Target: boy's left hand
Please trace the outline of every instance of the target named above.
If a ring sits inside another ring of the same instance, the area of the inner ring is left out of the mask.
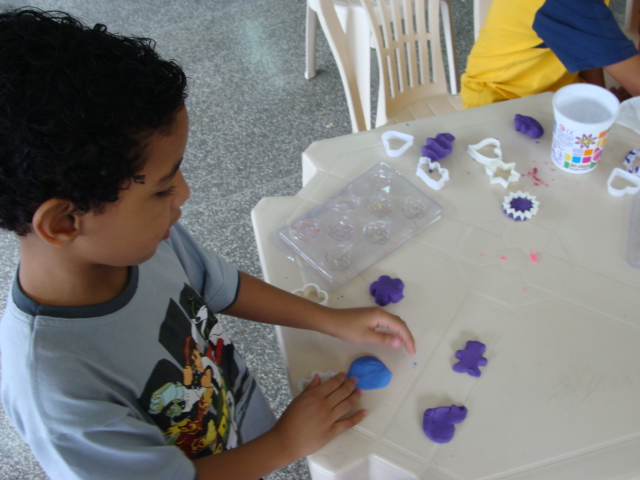
[[[337,309],[332,310],[332,328],[328,333],[333,336],[354,343],[362,343],[377,344],[393,348],[399,348],[404,344],[406,351],[410,354],[415,354],[415,341],[407,325],[400,317],[393,315],[379,307],[365,307],[361,308]]]

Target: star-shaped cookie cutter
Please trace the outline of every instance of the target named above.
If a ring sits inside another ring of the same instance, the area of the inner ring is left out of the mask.
[[[521,176],[521,174],[515,170],[515,163],[505,163],[501,160],[496,161],[493,165],[485,166],[485,171],[489,178],[491,184],[500,184],[506,189],[509,183],[518,181]],[[496,176],[499,170],[505,172],[509,172],[507,179],[499,175]]]
[[[485,166],[490,166],[502,160],[502,153],[499,139],[494,138],[487,138],[474,145],[469,145],[467,148],[467,153],[477,162]],[[488,146],[493,146],[495,156],[491,158],[480,153],[481,149]]]
[[[426,157],[421,157],[418,162],[416,173],[417,176],[422,180],[431,188],[439,191],[450,178],[448,170],[442,167],[439,162],[432,162],[430,158]],[[423,166],[426,166],[429,172],[436,170],[441,176],[439,180],[435,180],[434,178],[430,177],[428,173],[424,170]]]
[[[383,133],[381,138],[387,154],[391,157],[397,157],[401,155],[413,145],[414,137],[411,135],[397,131],[390,130]],[[392,149],[389,141],[394,139],[406,142],[397,149]]]

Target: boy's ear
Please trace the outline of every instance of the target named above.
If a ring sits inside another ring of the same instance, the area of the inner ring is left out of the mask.
[[[32,227],[36,234],[47,243],[56,246],[64,246],[72,242],[78,235],[80,231],[78,216],[74,214],[75,206],[71,201],[63,199],[57,199],[53,198],[46,201],[40,205],[34,214],[32,223]]]

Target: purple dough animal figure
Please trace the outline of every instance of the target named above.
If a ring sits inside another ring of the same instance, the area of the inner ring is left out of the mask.
[[[518,114],[516,114],[514,118],[514,124],[516,131],[529,135],[531,138],[536,139],[542,136],[544,132],[544,130],[540,123],[536,120],[534,118]]]
[[[453,147],[452,142],[456,139],[451,133],[440,133],[434,138],[426,138],[426,145],[422,146],[422,156],[428,158],[432,161],[438,161],[449,155],[451,152]]]
[[[393,279],[386,275],[382,275],[378,280],[373,282],[370,286],[370,293],[375,299],[376,304],[380,306],[385,306],[392,302],[395,303],[399,302],[403,297],[403,291],[404,285],[402,281],[398,278]]]
[[[476,341],[467,341],[466,346],[464,350],[458,350],[455,355],[460,361],[453,365],[453,370],[460,373],[467,373],[472,376],[479,377],[481,373],[478,367],[487,365],[488,360],[481,355],[486,351],[486,347],[483,343]]]
[[[429,409],[424,412],[423,423],[423,430],[429,439],[437,443],[447,443],[452,439],[455,432],[455,425],[461,422],[466,418],[467,412],[466,407],[462,406],[451,405],[450,407],[445,406]]]

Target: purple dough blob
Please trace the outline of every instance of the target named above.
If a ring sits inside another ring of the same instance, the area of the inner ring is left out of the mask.
[[[516,197],[511,200],[509,205],[517,212],[523,212],[530,211],[533,207],[532,201],[526,198],[522,197]],[[526,217],[516,217],[511,213],[507,213],[507,211],[503,210],[508,216],[516,221],[525,221]]]
[[[543,128],[538,121],[531,117],[526,116],[518,114],[516,114],[514,118],[514,124],[516,131],[529,135],[531,138],[536,139],[542,136],[544,132]]]
[[[466,418],[467,412],[466,407],[462,406],[451,405],[450,407],[445,406],[429,409],[424,412],[423,423],[423,429],[428,438],[437,443],[447,443],[452,439],[455,432],[455,424],[462,422]]]
[[[372,390],[386,387],[391,381],[392,374],[384,364],[378,358],[371,356],[363,356],[354,360],[351,365],[347,374],[348,378],[354,377],[358,379],[356,387],[365,390]]]
[[[440,133],[434,138],[426,138],[426,145],[422,146],[422,156],[428,158],[432,161],[438,161],[449,155],[451,152],[453,147],[452,142],[456,139],[451,133]]]
[[[383,275],[378,280],[373,282],[370,286],[370,293],[375,299],[376,305],[385,306],[392,302],[395,303],[399,302],[403,297],[403,293],[404,283],[398,278],[392,280],[389,276]]]
[[[455,355],[460,361],[453,365],[453,370],[460,373],[467,373],[472,376],[479,377],[481,373],[478,367],[487,365],[488,360],[481,355],[486,351],[486,347],[483,343],[476,341],[467,341],[466,346],[464,350],[458,350]]]

